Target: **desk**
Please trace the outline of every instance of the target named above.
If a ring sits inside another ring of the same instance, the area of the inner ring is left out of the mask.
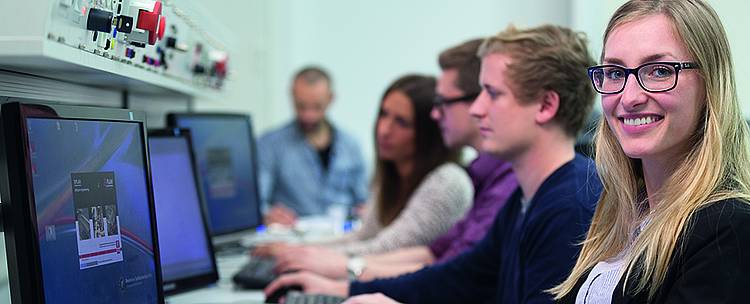
[[[263,303],[265,296],[261,290],[235,290],[231,277],[248,262],[248,255],[243,252],[227,255],[217,254],[216,259],[220,278],[216,285],[169,297],[165,300],[169,304],[235,304],[245,303],[250,304]],[[284,241],[293,243],[319,241],[331,238],[333,229],[330,218],[325,217],[312,217],[299,220],[297,227],[299,231],[293,233],[289,231],[283,232],[249,236],[243,240],[244,245],[248,245],[271,241]]]
[[[249,260],[246,254],[234,254],[225,256],[217,256],[217,265],[220,277],[218,283],[212,286],[207,287],[173,296],[167,297],[166,302],[169,304],[200,304],[217,303],[215,304],[230,303],[249,303],[247,304],[263,303],[265,296],[261,290],[235,290],[231,277]]]

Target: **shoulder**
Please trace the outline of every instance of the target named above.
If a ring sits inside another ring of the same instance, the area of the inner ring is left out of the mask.
[[[452,162],[448,162],[437,167],[425,176],[418,186],[417,191],[420,195],[435,196],[444,196],[448,194],[465,196],[473,193],[473,186],[466,170],[462,167]]]
[[[689,242],[713,241],[727,234],[733,235],[733,238],[744,243],[750,242],[750,202],[741,199],[733,198],[713,203],[696,211],[691,217],[685,237],[687,237]]]
[[[470,182],[468,174],[464,168],[455,163],[451,162],[447,162],[432,170],[425,178],[425,181],[432,180],[466,180]]]
[[[551,211],[557,210],[558,211],[568,210],[577,212],[582,211],[586,213],[593,213],[602,190],[601,182],[597,174],[595,164],[588,158],[578,155],[576,158],[559,169],[549,177],[545,181],[539,191],[537,192],[538,200]]]
[[[283,141],[289,140],[293,136],[295,131],[295,127],[294,122],[290,122],[280,127],[271,130],[265,133],[259,138],[258,142],[261,144],[271,144]]]
[[[591,159],[585,156],[576,153],[574,160],[570,162],[570,169],[566,172],[567,176],[566,179],[580,187],[585,187],[591,190],[597,190],[601,191],[602,185],[597,171],[595,162]]]
[[[337,126],[333,125],[333,127],[335,140],[337,144],[347,149],[354,149],[358,150],[359,146],[358,142],[353,135]]]

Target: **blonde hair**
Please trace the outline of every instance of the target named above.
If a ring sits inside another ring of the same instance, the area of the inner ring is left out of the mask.
[[[550,290],[559,299],[571,292],[583,275],[599,262],[616,256],[626,250],[625,261],[627,267],[625,283],[635,283],[634,293],[647,291],[650,301],[663,282],[671,259],[675,253],[680,235],[690,229],[690,218],[697,210],[722,200],[734,198],[747,202],[750,197],[750,171],[747,166],[750,161],[747,123],[743,120],[737,99],[730,50],[724,29],[715,11],[703,0],[631,0],[619,8],[609,22],[604,37],[605,42],[614,29],[621,25],[654,15],[665,15],[672,21],[675,30],[700,68],[699,72],[705,83],[706,100],[696,129],[690,139],[690,148],[659,192],[659,200],[649,212],[644,212],[649,205],[645,203],[645,187],[640,160],[628,158],[604,119],[600,121],[596,136],[596,165],[604,187],[586,239],[571,275],[562,284]],[[646,223],[637,237],[631,235],[640,223]]]
[[[535,100],[547,90],[555,91],[560,97],[560,105],[554,119],[571,137],[575,137],[583,127],[594,103],[594,90],[589,84],[586,68],[596,63],[587,49],[587,41],[584,34],[567,28],[551,25],[542,26],[520,30],[512,26],[494,36],[487,38],[479,48],[477,55],[481,58],[494,53],[501,53],[509,56],[512,60],[507,69],[508,78],[512,80],[510,86],[513,93],[522,102],[529,103]]]

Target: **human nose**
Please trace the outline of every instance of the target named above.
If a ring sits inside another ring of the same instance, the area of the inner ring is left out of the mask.
[[[629,75],[622,92],[620,94],[620,100],[625,110],[635,109],[641,105],[645,104],[648,99],[648,94],[641,86],[637,78],[636,74]]]
[[[386,118],[381,118],[378,123],[377,134],[378,132],[378,137],[380,137],[387,136],[391,131],[393,127],[393,122]]]
[[[434,105],[431,110],[430,115],[431,113],[431,118],[436,121],[440,120],[442,116],[442,110],[439,105]]]
[[[469,114],[473,117],[477,119],[484,117],[486,115],[486,111],[487,97],[488,99],[487,93],[483,90],[480,94],[471,105],[469,109]]]

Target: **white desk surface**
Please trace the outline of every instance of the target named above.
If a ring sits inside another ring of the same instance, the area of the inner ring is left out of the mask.
[[[265,298],[262,290],[235,290],[231,277],[249,260],[246,254],[237,254],[228,256],[217,256],[217,264],[220,277],[218,283],[212,286],[207,287],[173,296],[167,297],[166,303],[171,304],[206,304],[210,303],[221,304],[247,303],[249,304],[262,303]]]

